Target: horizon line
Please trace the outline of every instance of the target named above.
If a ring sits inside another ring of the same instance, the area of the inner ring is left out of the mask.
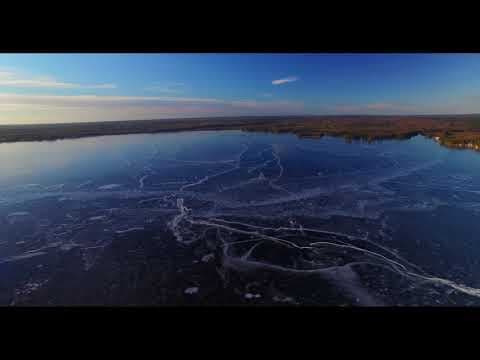
[[[254,115],[232,116],[217,116],[195,117],[162,118],[142,119],[116,120],[85,121],[73,122],[34,123],[8,123],[0,124],[0,127],[5,126],[44,126],[85,124],[102,123],[128,122],[155,121],[195,120],[216,119],[234,119],[257,118],[282,118],[295,117],[299,118],[312,117],[455,117],[480,116],[480,113],[445,114],[431,113],[433,114],[303,114],[281,115]]]

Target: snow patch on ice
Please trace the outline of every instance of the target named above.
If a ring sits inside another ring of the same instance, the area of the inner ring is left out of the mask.
[[[118,234],[126,233],[134,231],[139,231],[144,230],[144,227],[134,227],[124,230],[119,230],[115,232]]]
[[[261,298],[261,295],[259,294],[246,293],[245,296],[246,299],[250,299]]]
[[[108,190],[120,187],[123,185],[120,184],[107,184],[109,185],[105,185],[98,187],[98,190]]]
[[[207,263],[214,259],[215,255],[213,253],[209,253],[211,254],[208,254],[202,257],[201,261],[205,263]]]
[[[104,215],[100,216],[98,216],[90,217],[89,220],[92,221],[102,220],[106,218],[106,216]]]
[[[185,289],[184,293],[189,295],[198,293],[199,289],[198,287],[190,287],[186,289]]]
[[[9,217],[25,216],[30,214],[30,213],[25,211],[22,211],[18,212],[13,212],[7,215]]]

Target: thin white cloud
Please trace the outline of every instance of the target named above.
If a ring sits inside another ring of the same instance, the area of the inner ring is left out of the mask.
[[[43,88],[66,89],[111,89],[116,88],[115,84],[108,83],[100,84],[84,84],[60,81],[50,77],[24,77],[10,71],[0,71],[0,86],[28,88]]]
[[[174,83],[169,83],[163,84],[155,83],[150,86],[146,87],[145,90],[155,92],[171,94],[177,94],[184,93],[185,91],[185,83],[176,82]]]
[[[397,105],[392,104],[388,103],[370,103],[372,104],[367,104],[366,107],[367,109],[376,110],[380,110],[378,111],[385,110],[389,110],[393,109],[404,108]]]
[[[172,97],[166,96],[112,96],[90,95],[37,95],[15,94],[14,93],[4,94],[0,93],[0,104],[14,103],[17,104],[45,104],[54,106],[77,105],[103,105],[112,104],[116,105],[127,104],[137,104],[141,105],[158,102],[181,103],[224,103],[224,100],[209,98]]]
[[[279,85],[291,82],[294,82],[298,80],[299,78],[295,76],[290,76],[285,78],[274,80],[272,82],[273,85]]]
[[[172,118],[179,117],[235,116],[258,115],[285,115],[300,114],[304,112],[304,106],[302,102],[288,101],[272,101],[238,100],[234,101],[212,98],[175,97],[167,96],[110,96],[88,95],[38,95],[16,94],[0,94],[0,124],[15,123],[42,123],[65,122],[123,120]]]
[[[181,94],[183,91],[166,87],[150,86],[152,87],[146,87],[145,90],[153,92],[163,93],[170,94]]]
[[[95,89],[113,89],[117,88],[117,86],[116,84],[108,83],[103,83],[105,84],[88,85],[84,85],[78,84],[78,86],[82,88]]]
[[[331,114],[370,115],[413,115],[417,114],[421,115],[436,114],[457,114],[480,113],[480,102],[468,101],[468,98],[453,98],[442,103],[427,104],[423,103],[385,103],[379,102],[375,103],[355,104],[344,104],[324,107],[322,112]]]
[[[332,108],[335,112],[345,114],[393,114],[414,113],[421,112],[422,109],[417,106],[407,104],[389,103],[368,103],[366,104],[359,104],[353,105],[345,104],[333,106]]]

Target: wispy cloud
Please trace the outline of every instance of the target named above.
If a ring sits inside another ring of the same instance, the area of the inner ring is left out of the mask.
[[[417,114],[421,115],[436,114],[455,114],[480,113],[480,102],[474,100],[467,97],[459,98],[451,98],[446,101],[437,103],[408,103],[394,102],[388,103],[380,102],[376,102],[361,104],[343,104],[323,107],[322,113],[340,114],[390,115],[413,115]]]
[[[88,95],[37,95],[15,94],[0,94],[0,123],[33,123],[122,120],[149,119],[157,119],[179,117],[235,116],[258,115],[284,115],[301,114],[305,111],[303,103],[294,101],[248,100],[228,100],[212,98],[179,97],[163,96],[110,96]]]
[[[420,107],[409,104],[389,103],[382,103],[377,103],[357,104],[353,105],[347,104],[335,105],[330,108],[336,113],[349,114],[397,114],[412,113],[416,113],[424,109]]]
[[[0,71],[0,86],[28,88],[43,88],[66,89],[111,89],[116,88],[115,84],[108,83],[96,84],[84,84],[60,81],[51,77],[41,76],[28,77],[20,76],[17,73],[9,71]]]
[[[380,110],[378,111],[385,110],[400,109],[404,109],[405,107],[404,105],[402,106],[397,105],[389,103],[370,103],[372,104],[368,104],[365,106],[367,109],[374,110]]]
[[[33,104],[57,106],[65,106],[78,105],[82,106],[95,105],[130,105],[132,104],[143,105],[155,103],[221,103],[225,102],[224,100],[209,98],[171,97],[167,96],[115,96],[93,95],[30,95],[10,93],[11,94],[0,93],[0,104]]]
[[[251,100],[228,100],[213,98],[182,97],[162,96],[118,96],[96,95],[32,95],[9,93],[0,93],[0,104],[29,104],[56,105],[60,106],[71,105],[90,105],[94,104],[105,105],[109,104],[118,105],[127,104],[131,105],[133,104],[142,105],[156,103],[185,103],[208,104],[225,104],[238,106],[255,107],[261,107],[267,105],[285,105],[300,104],[299,102],[293,101],[269,101],[265,100],[261,101]]]
[[[290,76],[285,78],[274,80],[272,82],[273,85],[279,85],[291,82],[294,82],[298,80],[299,78],[295,76]]]
[[[172,94],[177,94],[184,93],[185,91],[185,84],[183,83],[178,82],[176,83],[167,83],[165,84],[155,83],[149,86],[145,87],[145,90],[153,92]]]

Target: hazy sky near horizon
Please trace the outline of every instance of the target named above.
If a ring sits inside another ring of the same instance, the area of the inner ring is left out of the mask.
[[[317,114],[451,114],[480,113],[480,54],[0,54],[0,124],[45,123],[113,120],[156,119],[182,117]]]

